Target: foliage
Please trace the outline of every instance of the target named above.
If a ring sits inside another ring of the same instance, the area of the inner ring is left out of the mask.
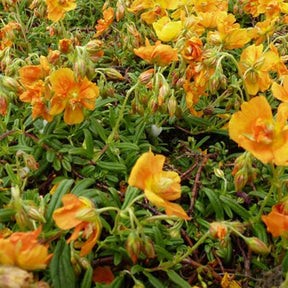
[[[288,4],[283,1],[182,0],[88,1],[76,0],[3,0],[0,4],[0,273],[0,287],[79,287],[83,288],[130,287],[204,287],[285,287],[288,280],[288,214],[287,189],[288,115],[287,22]]]

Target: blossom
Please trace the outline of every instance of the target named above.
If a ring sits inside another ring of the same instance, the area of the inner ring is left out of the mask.
[[[57,22],[65,17],[65,12],[67,12],[75,9],[76,7],[76,0],[46,0],[48,16],[48,19],[52,20],[53,22]]]
[[[262,215],[262,221],[266,224],[268,232],[269,232],[274,236],[272,237],[284,236],[288,237],[288,219],[287,202],[283,202],[277,204],[272,207],[272,211],[267,215]]]
[[[93,83],[89,81],[86,77],[82,79],[75,80],[74,74],[72,70],[68,68],[60,68],[52,73],[50,76],[51,89],[54,93],[51,100],[50,107],[50,115],[56,115],[62,113],[65,109],[64,116],[64,122],[70,125],[80,123],[84,120],[84,115],[81,107],[91,110],[95,109],[95,100],[99,94],[99,88]]]
[[[274,57],[271,57],[271,54],[263,53],[263,45],[261,44],[257,46],[253,44],[244,49],[241,55],[239,65],[240,70],[243,75],[246,86],[249,94],[252,95],[256,95],[259,91],[263,92],[267,90],[271,84],[271,80],[268,72],[272,69],[272,65]]]
[[[162,169],[166,158],[162,155],[154,155],[150,150],[149,152],[142,154],[132,169],[128,182],[129,185],[144,190],[145,195],[149,201],[154,204],[158,207],[164,207],[165,211],[168,216],[175,215],[183,219],[190,219],[181,206],[170,202],[170,201],[178,199],[181,195],[181,191],[180,178],[176,172],[172,171],[163,171]]]
[[[98,20],[97,23],[98,23],[95,27],[97,31],[97,33],[95,34],[95,38],[96,37],[102,34],[106,31],[107,31],[111,24],[112,24],[114,17],[114,11],[112,7],[109,7],[103,11],[103,19]]]
[[[275,82],[272,83],[271,89],[273,96],[279,100],[280,100],[284,102],[288,102],[288,75],[284,75],[283,78],[283,85],[278,84]]]
[[[242,29],[238,23],[233,23],[237,20],[234,15],[225,13],[226,14],[219,14],[217,21],[217,31],[212,32],[212,31],[208,32],[207,36],[208,42],[217,45],[223,45],[224,49],[230,50],[238,48],[242,48],[244,45],[250,41],[250,37],[246,29]]]
[[[39,243],[37,239],[41,232],[42,228],[40,225],[38,229],[32,232],[16,232],[10,235],[10,237],[4,239],[0,239],[0,263],[3,265],[14,265],[19,267],[25,270],[34,270],[45,269],[50,259],[52,258],[53,254],[48,254],[48,247]]]
[[[264,163],[274,163],[277,165],[284,166],[288,165],[288,132],[286,123],[288,116],[288,103],[281,103],[278,108],[278,112],[275,120],[273,117],[271,108],[267,100],[264,96],[257,96],[246,102],[241,105],[241,111],[239,111],[232,116],[229,125],[229,132],[230,138],[236,142],[240,146],[254,155],[258,159]]]
[[[162,42],[167,42],[175,40],[179,35],[182,29],[182,22],[180,21],[171,21],[169,17],[167,16],[161,17],[158,21],[153,23],[153,27],[159,40],[164,41]]]
[[[141,47],[137,49],[133,49],[135,54],[149,63],[155,63],[161,66],[165,66],[169,65],[172,61],[178,61],[178,54],[177,49],[175,49],[168,45],[161,44],[160,40],[156,42],[155,45],[150,45],[149,41],[146,38],[146,47]]]
[[[192,37],[186,41],[183,49],[181,52],[182,56],[188,61],[200,61],[203,53],[202,46],[203,48],[203,44],[200,38],[196,37]]]
[[[19,68],[20,83],[24,86],[25,90],[24,92],[20,94],[19,99],[23,102],[27,103],[31,103],[32,107],[32,118],[34,119],[39,116],[42,116],[46,121],[50,121],[53,119],[52,115],[48,112],[47,104],[50,98],[50,91],[45,82],[46,77],[50,74],[50,67],[46,57],[40,56],[40,65],[29,65]]]
[[[85,243],[81,246],[80,256],[88,255],[95,245],[100,235],[101,231],[101,226],[93,204],[88,198],[82,197],[78,197],[73,194],[66,194],[62,196],[63,207],[56,209],[53,214],[53,218],[56,224],[59,228],[63,230],[67,230],[75,228],[71,236],[67,241],[69,243],[74,240],[78,238],[81,231],[84,230],[82,236],[87,239]]]

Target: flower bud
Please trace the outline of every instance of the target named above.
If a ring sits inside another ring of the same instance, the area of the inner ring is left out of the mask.
[[[104,69],[103,69],[105,74],[111,79],[117,80],[121,80],[125,79],[118,71],[112,68],[106,68]]]
[[[152,78],[154,74],[154,69],[152,68],[143,72],[139,75],[139,80],[142,84],[146,84],[149,83],[149,82]]]
[[[260,254],[266,254],[270,253],[270,248],[266,247],[268,246],[258,238],[256,237],[249,237],[251,238],[246,238],[245,241],[249,248],[254,252]]]
[[[85,47],[87,52],[89,55],[93,55],[93,54],[102,50],[103,41],[95,39],[96,40],[92,40],[87,43]]]
[[[69,39],[61,39],[59,42],[59,49],[61,53],[66,54],[67,54],[72,51],[72,41]]]
[[[6,98],[2,96],[0,96],[0,114],[1,116],[5,116],[7,114],[8,106]]]
[[[142,242],[138,234],[134,231],[132,231],[129,235],[126,242],[126,248],[127,252],[133,263],[134,264],[136,264],[141,251],[142,243]]]
[[[83,208],[76,214],[76,218],[83,221],[92,222],[98,221],[98,217],[96,212],[95,209],[91,208]]]
[[[169,98],[167,106],[170,118],[171,116],[172,118],[175,113],[177,108],[177,101],[174,95],[173,95]]]
[[[210,225],[209,231],[212,237],[216,239],[220,239],[221,240],[225,238],[228,233],[228,229],[226,225],[224,223],[220,222],[212,222]]]
[[[29,287],[32,287],[33,283],[33,274],[19,268],[15,266],[10,266],[2,265],[4,266],[0,266],[0,287],[7,288]]]
[[[234,183],[236,191],[241,191],[246,184],[247,184],[248,180],[248,176],[246,171],[242,171],[244,170],[242,169],[240,170],[235,174],[234,179]]]
[[[149,258],[152,259],[156,257],[155,249],[154,246],[153,242],[150,237],[146,236],[144,236],[143,241],[142,250],[145,255]]]
[[[86,75],[87,69],[86,60],[81,57],[77,57],[77,58],[74,64],[74,67],[73,67],[77,75],[78,76],[85,77]]]
[[[27,206],[26,205],[25,209],[27,212],[28,217],[29,217],[34,220],[38,221],[42,223],[46,223],[46,220],[42,213],[35,207]]]
[[[18,86],[19,86],[17,82],[14,78],[8,76],[4,76],[2,79],[2,85],[6,88],[14,92],[17,92],[18,90]]]
[[[60,51],[58,50],[52,50],[54,51],[50,51],[47,57],[48,62],[51,64],[55,65],[57,62],[60,56]]]
[[[31,170],[34,171],[39,169],[39,164],[35,159],[33,155],[27,154],[25,153],[23,156],[25,165]]]

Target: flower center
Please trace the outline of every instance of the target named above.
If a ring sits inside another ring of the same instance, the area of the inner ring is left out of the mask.
[[[255,123],[253,129],[254,135],[254,141],[256,141],[258,143],[268,144],[272,143],[274,134],[274,125],[271,121],[267,120],[264,120],[260,118],[258,118]]]

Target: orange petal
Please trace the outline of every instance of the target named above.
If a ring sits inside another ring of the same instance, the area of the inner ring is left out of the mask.
[[[150,150],[149,152],[142,154],[133,167],[128,180],[128,184],[131,186],[139,188],[144,190],[145,188],[145,182],[150,176],[155,174],[161,172],[165,161],[165,156],[161,155],[154,155]]]
[[[83,112],[81,106],[80,108],[77,104],[72,107],[72,105],[67,105],[67,106],[64,113],[64,119],[65,123],[69,125],[78,124],[82,122],[83,122],[84,118]]]
[[[95,268],[93,274],[93,281],[96,283],[101,283],[110,284],[114,280],[114,276],[111,270],[108,266],[104,266],[104,267],[99,266]]]

